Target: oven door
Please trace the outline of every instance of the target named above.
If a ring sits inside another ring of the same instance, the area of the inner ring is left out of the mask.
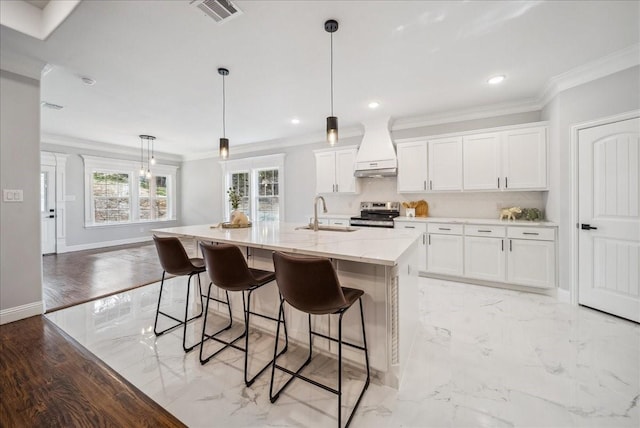
[[[370,227],[394,228],[394,223],[393,219],[369,219],[358,217],[352,217],[350,220],[350,226]]]

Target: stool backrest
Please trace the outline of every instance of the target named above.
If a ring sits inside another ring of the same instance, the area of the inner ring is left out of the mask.
[[[176,237],[159,237],[155,235],[153,237],[158,254],[160,263],[163,269],[168,273],[174,275],[184,275],[189,273],[193,270],[193,266],[180,240]]]
[[[201,243],[201,248],[207,272],[212,282],[219,287],[228,290],[234,290],[243,289],[250,285],[254,285],[255,281],[249,269],[246,261],[239,247],[231,244],[218,244],[216,245]]]
[[[304,312],[315,314],[321,314],[332,313],[345,306],[347,303],[335,271],[329,259],[320,257],[305,257],[293,256],[278,252],[273,252],[276,281],[281,295],[290,305]]]

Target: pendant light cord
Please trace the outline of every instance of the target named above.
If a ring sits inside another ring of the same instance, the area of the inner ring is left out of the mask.
[[[144,159],[143,154],[143,140],[142,136],[140,136],[141,150],[141,171],[143,168]]]
[[[331,116],[334,116],[333,109],[333,33],[330,33],[330,72],[331,100]]]
[[[223,86],[223,113],[223,138],[226,138],[226,131],[225,127],[226,117],[226,103],[225,84],[225,76],[223,73]]]

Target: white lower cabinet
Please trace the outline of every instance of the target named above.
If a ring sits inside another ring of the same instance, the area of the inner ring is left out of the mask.
[[[449,224],[431,223],[428,227],[427,272],[456,276],[463,276],[463,245],[462,226]]]
[[[508,229],[507,283],[544,288],[552,288],[556,286],[555,261],[555,230],[548,228],[534,228],[517,227]]]
[[[418,269],[421,271],[425,271],[427,267],[427,224],[425,223],[412,222],[408,221],[395,220],[394,227],[400,229],[407,229],[416,230],[422,232],[422,236],[419,245],[419,262]]]
[[[464,242],[464,276],[477,279],[499,282],[504,282],[506,277],[505,266],[505,245],[504,238],[506,235],[506,230],[504,226],[482,225],[465,225],[464,231],[465,235]]]
[[[429,273],[494,282],[541,288],[556,288],[556,255],[555,228],[543,227],[480,225],[467,225],[440,223],[429,223],[427,227],[427,265],[425,271]]]

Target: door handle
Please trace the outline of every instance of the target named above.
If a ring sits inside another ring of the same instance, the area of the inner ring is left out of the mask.
[[[585,223],[581,224],[581,229],[584,230],[596,230],[599,228],[595,227],[594,227],[589,224],[583,224]]]

